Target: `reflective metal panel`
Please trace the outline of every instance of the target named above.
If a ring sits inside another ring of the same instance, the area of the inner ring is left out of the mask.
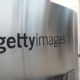
[[[77,48],[77,43],[74,42],[77,41],[77,22],[74,23],[74,22],[77,17],[78,16],[73,15],[76,14],[76,13],[70,9],[67,8],[51,2],[48,0],[0,0],[0,43],[0,53],[1,51],[0,58],[0,80],[14,80],[35,79],[39,79],[46,80],[50,77],[66,74],[68,71],[75,70],[75,69],[74,65],[75,61],[74,55],[77,50],[78,49],[73,46],[76,46]],[[1,41],[4,39],[1,39],[5,37],[4,41]],[[6,49],[3,53],[4,48],[6,48]],[[56,78],[52,79],[54,80],[58,79]],[[66,79],[61,78],[59,80],[63,79],[64,80]],[[76,41],[75,39],[76,37]]]

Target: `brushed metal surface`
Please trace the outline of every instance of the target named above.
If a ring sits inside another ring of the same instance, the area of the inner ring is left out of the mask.
[[[73,44],[74,42],[74,38],[78,39],[73,35],[75,34],[77,37],[77,33],[74,33],[77,27],[74,22],[74,17],[75,12],[70,9],[67,8],[50,2],[47,0],[0,0],[0,36],[2,37],[6,36],[7,37],[13,36],[17,40],[17,33],[21,33],[20,34],[22,37],[25,32],[26,34],[26,35],[31,37],[36,36],[46,36],[48,37],[53,36],[53,38],[56,36],[65,36],[66,42],[65,44],[62,44],[57,47],[54,47],[54,45],[46,45],[46,41],[44,47],[41,42],[41,46],[36,46],[36,42],[35,42],[32,50],[30,52],[29,49],[31,46],[29,40],[27,40],[28,46],[26,49],[23,44],[24,43],[22,39],[21,41],[21,45],[23,45],[22,48],[18,48],[17,46],[16,47],[12,49],[9,49],[6,45],[6,41],[4,45],[7,49],[5,53],[0,54],[0,80],[17,80],[17,79],[21,80],[29,78],[36,78],[40,77],[44,78],[57,75],[62,74],[74,69],[74,55],[75,53],[73,49],[75,49]],[[74,46],[77,46],[77,43],[75,43],[76,45]],[[16,43],[16,46],[17,45],[17,41]],[[1,44],[0,46],[2,46]],[[39,35],[36,35],[37,34]]]

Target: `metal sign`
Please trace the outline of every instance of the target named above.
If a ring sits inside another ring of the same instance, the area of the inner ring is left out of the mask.
[[[77,13],[72,10],[67,8],[51,2],[46,0],[2,0],[4,1],[0,1],[0,42],[0,80],[15,80],[20,79],[18,80],[31,79],[41,79],[48,80],[46,79],[53,80],[72,80],[66,76],[69,71],[72,71],[71,76],[72,74],[72,76],[74,80],[75,72],[74,74],[75,68],[74,66],[75,62],[75,53],[77,53],[77,20]]]

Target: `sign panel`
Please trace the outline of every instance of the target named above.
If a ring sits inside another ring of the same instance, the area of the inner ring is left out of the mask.
[[[0,44],[0,80],[17,80],[17,79],[21,80],[26,79],[39,79],[48,80],[46,79],[52,80],[53,77],[53,80],[65,80],[68,78],[65,78],[66,74],[70,71],[73,70],[73,77],[74,75],[74,56],[75,52],[74,49],[75,49],[74,45],[77,46],[77,43],[74,42],[77,41],[77,26],[75,21],[77,17],[76,16],[76,12],[72,11],[72,10],[67,8],[51,2],[48,0],[6,0],[8,1],[5,0],[1,1],[0,2]],[[2,2],[5,1],[7,2]]]

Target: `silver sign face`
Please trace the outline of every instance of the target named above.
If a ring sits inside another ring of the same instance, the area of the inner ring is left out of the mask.
[[[67,8],[51,2],[48,0],[0,0],[0,80],[22,80],[29,79],[40,80],[46,80],[50,77],[56,76],[57,75],[61,75],[65,74],[70,71],[75,70],[74,64],[75,62],[74,54],[77,53],[77,19],[76,12],[75,12],[72,10]],[[62,80],[60,79],[55,78],[51,80]],[[73,71],[73,75],[74,77],[74,73]],[[67,79],[62,79],[65,80]]]

